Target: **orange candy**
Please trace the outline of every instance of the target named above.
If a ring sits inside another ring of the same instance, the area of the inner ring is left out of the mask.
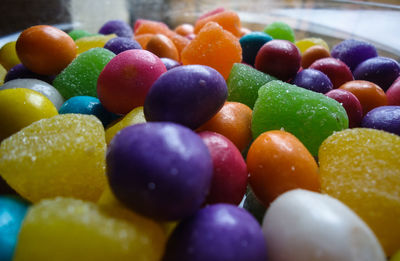
[[[194,33],[194,29],[193,25],[189,24],[182,24],[178,26],[173,30],[176,32],[176,33],[182,36],[186,36],[190,34]]]
[[[318,45],[314,45],[309,48],[302,54],[301,63],[302,68],[306,69],[307,68],[315,61],[319,59],[330,57],[330,53],[329,52],[325,47]]]
[[[23,31],[19,37],[16,44],[16,48],[18,56],[21,61],[27,68],[36,73],[46,75],[54,75],[60,73],[76,56],[76,45],[73,39],[66,33],[52,26],[42,25],[38,25],[29,28]]]
[[[318,172],[318,167],[313,157],[301,142],[293,135],[288,132],[277,130],[262,133],[251,145],[247,155],[247,165],[249,173],[249,182],[254,193],[261,202],[267,207],[276,197],[285,192],[293,189],[300,188],[318,192],[320,191],[320,178]]]
[[[181,53],[181,60],[184,65],[193,64],[198,64],[210,66],[222,74],[225,79],[227,79],[234,63],[240,63],[242,59],[242,50],[238,39],[228,31],[224,30],[221,26],[214,22],[208,22],[198,34]]]
[[[224,106],[220,110],[220,111],[198,129],[200,131],[212,131],[221,134],[226,137],[235,144],[237,148],[241,151],[247,148],[252,139],[251,128],[252,111],[247,105],[237,102],[225,102]]]
[[[152,37],[155,35],[153,34],[143,34],[139,35],[135,35],[134,38],[141,46],[144,49],[146,49],[147,44]]]
[[[387,105],[387,98],[385,92],[377,85],[373,83],[368,81],[359,80],[350,81],[345,83],[338,88],[341,89],[346,90],[352,93],[357,97],[360,102],[361,106],[362,106],[363,116],[367,114],[371,110],[377,107]]]
[[[223,11],[206,17],[202,19],[197,20],[196,25],[195,23],[194,33],[197,33],[196,34],[210,21],[218,23],[220,25],[226,30],[230,32],[237,37],[240,37],[242,34],[241,29],[241,25],[239,16],[235,12],[231,11]]]
[[[156,34],[152,36],[152,37],[148,42],[145,49],[151,52],[161,58],[163,58],[163,57],[172,59],[176,61],[179,61],[179,54],[177,49],[174,44],[169,38],[164,35],[160,34]]]

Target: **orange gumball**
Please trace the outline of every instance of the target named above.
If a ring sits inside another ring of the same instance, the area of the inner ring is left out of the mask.
[[[318,172],[318,167],[314,158],[301,142],[291,133],[279,130],[275,130],[262,133],[252,144],[249,149],[247,156],[247,164],[249,175],[249,182],[254,193],[259,200],[267,207],[276,197],[287,191],[298,188],[319,192],[320,190],[320,178]]]
[[[221,134],[226,137],[235,144],[240,151],[244,151],[252,140],[251,125],[252,114],[252,110],[246,105],[238,102],[225,102],[224,106],[220,110],[220,111],[198,129],[200,131],[212,131]]]
[[[36,73],[44,75],[54,75],[59,73],[76,57],[77,49],[74,40],[66,33],[52,26],[44,25],[37,25],[24,30],[20,35],[16,43],[16,48],[18,56],[22,63],[30,70]]]
[[[312,46],[303,52],[301,60],[301,65],[303,69],[305,69],[309,67],[313,62],[319,59],[330,57],[330,53],[329,52],[325,47],[319,45],[316,45]]]
[[[179,61],[179,54],[177,49],[173,42],[166,36],[161,34],[154,34],[147,43],[146,46],[146,50],[150,51],[151,52],[161,58],[168,58],[172,59],[176,61]]]

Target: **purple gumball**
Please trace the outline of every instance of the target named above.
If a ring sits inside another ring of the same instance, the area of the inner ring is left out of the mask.
[[[107,22],[100,28],[99,33],[107,35],[108,34],[115,34],[120,37],[132,38],[133,36],[133,31],[131,27],[125,22],[121,20],[111,20]]]
[[[110,39],[104,46],[104,48],[109,50],[116,54],[118,54],[122,52],[127,50],[138,49],[142,49],[141,45],[136,41],[130,38],[122,37],[117,37]]]
[[[164,58],[160,58],[162,62],[163,62],[166,67],[167,70],[169,70],[176,67],[181,66],[181,64],[179,62],[169,58],[163,57]]]
[[[305,69],[301,71],[297,73],[297,74],[293,80],[293,84],[297,85],[297,86],[316,92],[323,93],[323,94],[328,92],[333,89],[333,85],[328,76],[320,71],[313,69]]]
[[[195,213],[203,203],[210,189],[213,170],[213,163],[207,147],[197,134],[184,126],[173,123],[158,122],[132,125],[121,130],[111,141],[106,157],[108,181],[112,191],[117,198],[130,209],[144,216],[161,221],[170,221],[182,219]]]
[[[358,64],[370,58],[376,57],[378,55],[375,47],[371,44],[364,41],[357,40],[353,39],[347,39],[334,46],[331,51],[331,56],[344,62],[350,69],[352,72],[356,68]]]
[[[17,64],[8,71],[5,77],[4,82],[7,82],[16,79],[27,79],[29,78],[41,80],[51,84],[55,78],[55,76],[53,75],[42,75],[35,73],[31,71],[22,64]]]
[[[174,68],[161,75],[152,86],[147,95],[144,105],[144,113],[147,121],[167,121],[179,123],[192,129],[195,129],[213,117],[220,109],[223,105],[227,97],[227,85],[222,75],[211,67],[200,65],[187,65]]]
[[[364,117],[361,124],[362,127],[382,130],[396,134],[400,136],[400,106],[380,106],[368,112]]]
[[[222,261],[265,261],[267,257],[265,240],[260,226],[254,217],[245,210],[229,204],[217,204],[210,205],[200,210],[194,215],[178,224],[168,241],[163,261]]]

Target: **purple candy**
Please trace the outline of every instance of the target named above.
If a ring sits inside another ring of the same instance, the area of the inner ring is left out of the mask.
[[[253,216],[245,210],[229,204],[214,204],[206,207],[200,210],[193,216],[179,223],[177,227],[169,238],[164,256],[163,261],[243,261],[263,261],[267,260],[266,243],[260,226]]]
[[[111,39],[105,44],[104,48],[109,50],[116,54],[118,54],[122,52],[127,50],[138,49],[142,49],[141,45],[136,41],[130,38],[122,37],[116,37]]]
[[[370,128],[387,131],[395,134],[400,135],[400,106],[382,106],[375,108],[367,113],[364,117],[362,121],[361,126],[366,128]]]
[[[107,22],[100,28],[99,33],[107,35],[108,34],[115,34],[120,37],[132,38],[133,36],[133,31],[131,27],[125,22],[121,20],[111,20]]]
[[[213,170],[213,163],[207,147],[199,136],[191,130],[183,126],[173,123],[157,123],[136,124],[122,129],[112,140],[106,156],[107,174],[111,190],[120,201],[135,212],[156,220],[165,221],[179,220],[195,213],[203,203],[210,189]]]
[[[16,79],[24,79],[31,78],[41,80],[51,84],[55,78],[55,76],[42,75],[35,73],[31,71],[22,64],[18,64],[11,68],[7,73],[5,77],[4,82],[7,82]]]
[[[322,72],[314,69],[305,69],[299,72],[298,72],[293,81],[293,85],[294,84],[298,86],[315,92],[323,93],[323,94],[332,90],[333,86],[333,85],[328,76]]]
[[[168,70],[169,70],[176,67],[181,66],[181,64],[179,62],[169,58],[163,57],[165,58],[160,58],[162,62],[163,62],[167,69]]]
[[[177,67],[170,70],[159,77],[149,90],[144,105],[144,113],[147,121],[169,121],[179,123],[192,129],[195,129],[213,117],[220,109],[223,105],[227,97],[227,85],[222,75],[211,67],[200,65],[187,65]]]
[[[399,63],[394,60],[390,58],[384,57],[374,57],[376,58],[371,58],[363,62],[357,66],[353,73],[355,80],[364,80],[372,82],[376,84],[380,87],[385,91],[387,90],[396,79],[396,78],[400,76],[400,67]]]
[[[353,39],[349,39],[341,42],[333,47],[331,51],[331,56],[344,62],[350,69],[352,71],[362,62],[370,58],[378,56],[377,52],[375,47],[369,43],[362,41]]]

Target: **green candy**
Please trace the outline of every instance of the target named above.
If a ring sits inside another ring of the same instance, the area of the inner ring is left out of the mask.
[[[252,126],[251,126],[254,139],[265,131],[282,129],[293,134],[305,145],[312,155],[317,156],[319,147],[324,140],[334,132],[348,128],[348,118],[345,109],[336,101],[322,94],[311,91],[286,83],[279,81],[272,81],[261,87],[258,93],[258,98],[253,109]]]
[[[242,103],[252,108],[254,107],[254,104],[258,96],[258,91],[260,87],[269,82],[277,79],[274,77],[259,71],[247,65],[239,63],[235,63],[232,68],[228,80],[227,78],[228,94],[228,100]]]
[[[88,96],[97,97],[97,80],[101,72],[105,66],[115,55],[115,54],[108,50],[103,48],[93,48],[81,54],[66,67],[56,78],[53,82],[53,86],[58,90],[65,99],[68,99],[75,96]]]
[[[295,41],[295,35],[293,29],[287,24],[283,22],[274,22],[265,27],[264,32],[268,34],[274,39],[288,40],[289,41],[294,43]]]
[[[92,36],[94,34],[87,32],[89,31],[76,29],[74,30],[73,30],[69,32],[69,36],[75,41],[79,39],[80,38],[88,36]]]

